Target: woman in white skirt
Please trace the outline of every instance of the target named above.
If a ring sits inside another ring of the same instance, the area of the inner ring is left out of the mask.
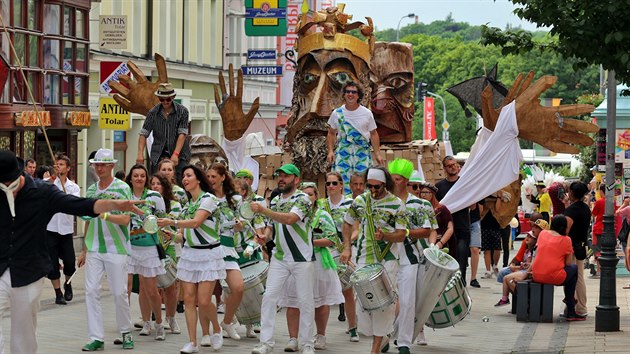
[[[186,322],[190,341],[179,351],[184,354],[198,352],[197,331],[197,321],[201,324],[203,336],[199,344],[203,346],[212,346],[216,351],[222,347],[223,341],[220,328],[214,328],[214,332],[211,336],[209,328],[211,295],[217,280],[226,278],[224,252],[220,244],[220,238],[218,232],[217,198],[212,193],[212,189],[208,180],[203,171],[196,166],[188,165],[183,170],[183,176],[182,183],[189,196],[189,202],[182,212],[180,220],[164,218],[158,220],[159,227],[172,226],[183,229],[182,240],[184,244],[178,266],[177,274],[183,288],[184,296]]]
[[[175,200],[172,191],[172,185],[165,175],[159,173],[152,176],[150,182],[150,186],[152,190],[158,192],[164,198],[166,217],[174,219],[178,219],[181,212],[181,204]],[[178,282],[176,281],[171,285],[163,290],[163,301],[165,305],[167,330],[170,328],[171,333],[176,334],[181,333],[179,326],[175,318],[176,308],[178,299],[179,289]],[[170,261],[176,264],[177,258],[175,247],[175,243],[172,239],[177,230],[172,227],[166,227],[162,229],[162,242],[164,246],[166,255],[170,257]]]
[[[344,302],[341,286],[336,270],[336,266],[329,249],[339,247],[340,243],[334,222],[329,213],[317,207],[318,190],[314,182],[303,182],[300,189],[308,195],[316,211],[311,225],[312,229],[314,250],[316,259],[314,263],[315,283],[313,287],[315,310],[315,320],[317,332],[314,341],[314,349],[326,349],[326,329],[330,311],[330,305],[337,305]],[[277,303],[281,307],[287,307],[287,325],[290,338],[284,351],[298,351],[297,337],[299,330],[299,304],[297,296],[295,279],[291,277],[286,287],[285,296]]]
[[[130,239],[132,248],[128,262],[129,284],[128,289],[131,289],[134,273],[139,275],[139,300],[141,313],[144,324],[139,334],[146,336],[151,335],[151,312],[155,313],[155,340],[165,340],[165,335],[161,311],[161,298],[157,286],[157,275],[165,274],[165,270],[156,247],[160,242],[157,233],[151,234],[146,232],[143,228],[143,219],[149,215],[157,215],[165,213],[165,206],[163,198],[159,193],[149,189],[148,173],[144,165],[134,165],[125,179],[132,189],[132,199],[137,200],[144,200],[145,203],[138,205],[145,215],[131,214],[131,226]]]

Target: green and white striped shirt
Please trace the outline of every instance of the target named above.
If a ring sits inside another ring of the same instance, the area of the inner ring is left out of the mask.
[[[88,221],[88,229],[85,238],[86,248],[88,252],[108,253],[126,255],[130,253],[130,246],[129,225],[118,225],[104,220],[100,218],[94,218]],[[132,195],[130,187],[122,180],[114,178],[111,184],[106,188],[102,190],[98,188],[98,182],[90,186],[86,193],[86,198],[103,199],[132,200]],[[110,214],[123,214],[125,213],[115,211]]]
[[[184,189],[178,185],[177,184],[173,184],[172,191],[176,201],[180,203],[182,207],[186,205],[188,202],[188,197]]]
[[[355,258],[356,263],[361,264],[371,264],[380,262],[377,253],[379,253],[386,248],[387,242],[383,240],[378,241],[373,238],[373,235],[368,235],[367,229],[366,204],[368,198],[371,202],[372,217],[375,231],[380,227],[383,232],[392,232],[396,230],[403,230],[407,228],[407,223],[404,212],[405,206],[403,202],[397,197],[389,192],[381,199],[375,199],[370,196],[370,192],[366,192],[356,198],[344,217],[344,222],[353,225],[356,220],[360,223],[359,236],[357,243],[357,254]],[[384,260],[395,260],[397,257],[398,249],[394,244],[389,251],[384,255]]]
[[[239,243],[238,239],[239,233],[234,231],[235,220],[237,219],[237,214],[236,209],[243,198],[239,195],[233,195],[232,202],[234,207],[232,209],[227,201],[226,197],[218,198],[218,204],[217,215],[220,225],[219,233],[220,235],[220,241],[226,256],[229,256],[238,259],[239,257],[235,247]]]
[[[422,228],[427,229],[433,228],[433,223],[437,224],[433,210],[430,206],[430,216],[427,212],[424,201],[431,205],[428,201],[419,198],[409,192],[405,202],[405,207],[404,218],[409,222],[409,229],[413,230]],[[399,260],[400,264],[418,264],[420,259],[420,252],[423,250],[422,243],[426,244],[426,239],[413,240],[409,235],[402,243],[397,244],[400,257]]]
[[[284,200],[281,195],[276,196],[271,202],[270,207],[272,211],[283,213],[294,213],[299,217],[299,221],[291,225],[286,225],[269,220],[269,225],[273,224],[275,232],[275,241],[276,247],[274,248],[273,255],[276,259],[295,262],[304,262],[313,261],[314,257],[312,241],[312,232],[310,224],[313,216],[312,203],[306,194],[301,191],[294,191],[296,192]]]
[[[198,210],[204,210],[210,213],[210,216],[204,220],[202,224],[197,229],[184,228],[184,233],[185,245],[190,247],[197,246],[204,246],[216,244],[220,242],[219,231],[219,219],[217,211],[219,202],[215,196],[207,192],[203,192],[196,201],[190,200],[186,207],[183,210],[181,215],[183,219],[193,219]]]

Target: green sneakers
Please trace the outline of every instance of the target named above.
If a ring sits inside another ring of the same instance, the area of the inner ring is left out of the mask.
[[[123,342],[122,347],[124,349],[133,349],[134,347],[134,342],[131,333],[127,332],[126,333],[122,333],[122,338]]]
[[[96,340],[94,340],[84,346],[83,345],[82,351],[93,351],[104,350],[104,342]]]

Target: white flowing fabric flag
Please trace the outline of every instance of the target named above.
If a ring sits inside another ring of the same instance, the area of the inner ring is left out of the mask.
[[[235,173],[242,169],[247,169],[253,174],[254,180],[253,178],[252,188],[255,192],[257,190],[259,181],[259,166],[258,162],[248,155],[244,155],[245,147],[245,137],[242,137],[234,141],[230,141],[224,138],[222,142],[222,147],[224,150],[228,159],[230,170]]]
[[[497,124],[494,131],[488,138],[487,133],[482,130],[471,150],[471,154],[460,174],[459,180],[455,184],[441,201],[453,214],[471,205],[504,187],[518,179],[522,157],[518,139],[518,129],[514,101],[502,108]]]

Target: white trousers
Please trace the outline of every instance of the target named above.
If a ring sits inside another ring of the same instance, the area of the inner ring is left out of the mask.
[[[131,320],[127,289],[127,256],[116,254],[106,254],[94,252],[88,252],[86,257],[85,276],[86,305],[87,309],[88,325],[88,334],[91,341],[95,340],[104,341],[104,329],[102,317],[101,298],[101,287],[103,274],[107,275],[107,282],[115,303],[117,325],[120,333],[130,332],[131,328]]]
[[[0,319],[3,318],[5,311],[11,307],[11,353],[16,354],[27,354],[36,353],[38,349],[36,335],[37,319],[37,315],[40,305],[39,300],[43,286],[43,278],[25,286],[15,288],[11,288],[10,271],[8,268],[0,278]],[[4,354],[4,342],[1,324],[0,325],[0,354]]]
[[[397,321],[398,332],[397,345],[399,346],[411,347],[413,336],[416,311],[416,299],[417,283],[423,281],[424,269],[417,264],[400,264],[399,268],[397,284],[398,288],[399,303],[400,309]]]
[[[313,296],[313,262],[298,262],[280,261],[272,257],[269,268],[266,284],[265,292],[262,299],[261,316],[261,323],[260,342],[269,344],[270,346],[274,345],[273,335],[278,302],[280,298],[286,290],[285,288],[290,276],[293,276],[296,282],[296,289],[300,312],[299,335],[299,342],[303,344],[313,344],[314,301]]]

